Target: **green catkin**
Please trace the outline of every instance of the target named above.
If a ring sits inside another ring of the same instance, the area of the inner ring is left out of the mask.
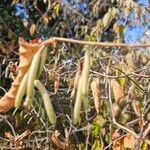
[[[82,91],[81,93],[82,89],[82,83],[80,78],[77,90],[77,94],[75,102],[74,110],[73,117],[73,124],[75,125],[79,123],[80,123],[81,119],[80,116],[80,112],[82,104]]]
[[[76,124],[80,124],[81,119],[80,117],[80,113],[82,105],[83,104],[85,110],[89,109],[88,108],[88,80],[89,76],[90,60],[90,53],[88,49],[85,53],[85,57],[83,66],[83,70],[81,76],[79,80],[79,82],[77,90],[77,94],[74,108],[73,118],[73,122],[76,126]]]
[[[24,75],[24,76],[21,82],[16,96],[15,103],[15,107],[20,107],[22,103],[23,97],[25,95],[27,86],[28,72]]]
[[[27,84],[27,95],[26,99],[25,104],[26,105],[30,107],[32,104],[34,93],[34,82],[37,77],[38,70],[41,58],[41,53],[39,52],[37,52],[34,57],[31,65],[29,70],[29,74]]]
[[[41,55],[41,60],[39,65],[38,76],[37,74],[38,78],[39,78],[43,70],[43,68],[47,58],[48,48],[49,47],[46,47],[42,50]]]
[[[42,97],[45,109],[49,120],[51,124],[55,124],[56,122],[56,117],[53,107],[52,103],[46,89],[42,83],[38,80],[35,80],[34,83],[35,87],[38,89]]]
[[[90,62],[90,53],[88,49],[85,53],[85,55],[83,67],[82,76],[81,74],[82,82],[82,94],[83,106],[86,111],[88,108],[88,104],[89,106],[88,101],[88,84],[89,86],[88,82],[89,76]]]

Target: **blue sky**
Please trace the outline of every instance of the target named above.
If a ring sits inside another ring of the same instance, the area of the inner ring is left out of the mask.
[[[119,22],[121,24],[125,27],[124,32],[124,42],[127,43],[137,43],[139,42],[141,37],[147,32],[148,34],[150,31],[150,12],[148,11],[142,15],[136,21],[136,15],[134,11],[134,9],[128,18],[128,22],[129,22],[126,26],[124,14],[122,13],[120,14],[121,18]],[[72,1],[73,8],[80,10],[84,15],[87,15],[89,12],[90,11],[86,2],[84,1],[79,2],[81,3],[77,3],[76,0]],[[16,16],[17,16],[23,19],[28,19],[29,17],[25,9],[21,4],[17,3],[16,6]],[[146,8],[150,7],[148,0],[138,0],[138,2],[141,7],[141,12],[145,10],[145,8]],[[63,0],[62,6],[63,8],[63,5],[69,2],[68,0]],[[145,20],[144,18],[146,18],[146,22]]]
[[[150,30],[150,13],[148,11],[142,15],[140,18],[139,17],[137,22],[135,17],[136,15],[134,11],[130,14],[130,15],[128,19],[128,21],[131,23],[125,27],[124,34],[124,39],[125,43],[139,43],[140,39],[144,34]],[[143,12],[146,7],[150,7],[150,5],[148,1],[149,0],[140,0],[137,2],[141,5],[141,9]],[[144,18],[144,17],[146,18],[146,23]]]

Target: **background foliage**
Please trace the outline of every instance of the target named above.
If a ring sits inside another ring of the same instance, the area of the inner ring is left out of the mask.
[[[150,72],[149,68],[150,64],[150,52],[149,48],[126,48],[92,47],[91,56],[91,63],[89,85],[98,78],[99,82],[97,87],[99,102],[99,110],[98,114],[93,100],[94,96],[91,86],[89,92],[89,98],[90,108],[86,117],[83,110],[82,115],[81,124],[75,127],[71,121],[75,98],[71,99],[71,93],[74,87],[74,80],[76,72],[78,72],[80,64],[83,60],[84,52],[84,47],[76,44],[60,43],[53,47],[49,47],[49,53],[47,61],[45,65],[41,80],[46,87],[52,100],[57,117],[58,122],[55,127],[50,125],[46,116],[41,99],[38,92],[36,92],[36,98],[34,107],[30,110],[26,108],[21,108],[15,113],[12,111],[0,116],[1,120],[0,128],[2,129],[0,135],[1,139],[0,143],[1,147],[10,147],[17,146],[34,148],[69,149],[107,149],[111,148],[115,149],[124,147],[130,149],[135,147],[143,149],[148,149],[149,140],[146,130],[150,128],[149,121],[150,117],[149,110],[149,97],[150,89],[149,84]],[[79,0],[63,0],[59,1],[47,0],[27,0],[23,1],[15,0],[11,1],[7,0],[0,0],[0,78],[0,95],[3,96],[5,92],[10,88],[11,82],[15,79],[17,72],[18,56],[18,37],[22,36],[28,41],[32,39],[39,38],[45,40],[50,37],[64,37],[92,41],[136,43],[150,43],[150,5],[149,1],[143,0],[136,1],[128,0],[124,1],[120,0],[95,0],[91,1],[87,0],[83,1]],[[141,137],[137,140],[126,128],[137,133]],[[16,142],[17,137],[25,132],[28,136]],[[116,118],[117,124],[113,119],[113,114]],[[110,106],[110,98],[113,104]],[[117,125],[123,125],[123,128]]]

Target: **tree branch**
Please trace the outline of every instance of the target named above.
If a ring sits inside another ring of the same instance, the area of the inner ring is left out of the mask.
[[[83,45],[97,46],[112,47],[126,47],[130,48],[137,47],[144,47],[142,48],[150,47],[150,44],[129,44],[121,43],[105,42],[99,42],[87,41],[72,39],[68,38],[54,37],[52,38],[50,38],[42,43],[42,44],[46,45],[50,45],[49,44],[53,42],[51,41],[60,42],[66,42],[75,43]]]

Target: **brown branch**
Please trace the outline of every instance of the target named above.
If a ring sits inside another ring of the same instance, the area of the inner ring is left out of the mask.
[[[143,135],[142,139],[145,139],[148,134],[150,134],[150,122],[149,122],[147,127],[143,133]]]
[[[50,38],[42,43],[42,44],[47,45],[48,45],[53,42],[51,41],[54,40],[56,42],[67,42],[79,44],[84,45],[96,46],[100,46],[101,48],[101,46],[108,47],[126,47],[130,48],[137,47],[143,47],[147,48],[145,47],[150,47],[150,44],[129,44],[121,43],[105,42],[99,42],[87,41],[72,39],[68,38],[54,37],[52,38]]]

